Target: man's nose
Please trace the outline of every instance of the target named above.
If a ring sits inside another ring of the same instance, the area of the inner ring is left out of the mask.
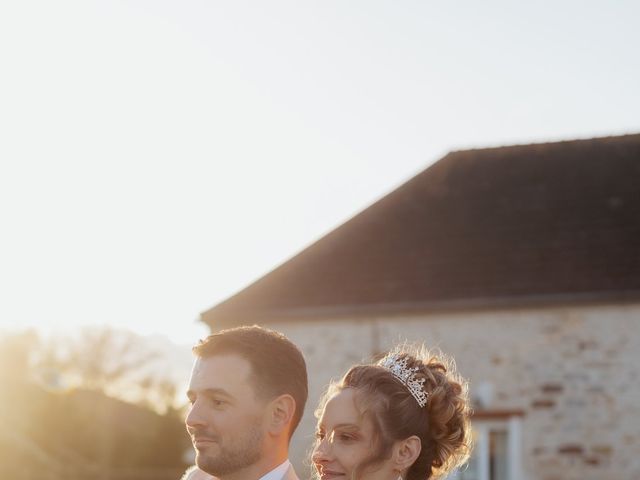
[[[202,414],[198,401],[192,403],[187,415],[185,421],[187,428],[191,427],[193,428],[205,425],[204,417]]]

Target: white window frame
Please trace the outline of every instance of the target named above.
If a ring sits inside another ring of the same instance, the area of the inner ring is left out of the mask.
[[[511,415],[504,418],[486,418],[492,416],[479,414],[477,418],[472,418],[472,427],[474,432],[475,442],[472,454],[476,461],[477,472],[477,480],[492,480],[490,476],[490,465],[489,460],[490,456],[489,447],[490,432],[506,432],[507,436],[507,464],[508,478],[511,480],[525,480],[522,467],[522,420],[521,415]],[[449,479],[452,480],[459,478],[459,475],[454,473]]]

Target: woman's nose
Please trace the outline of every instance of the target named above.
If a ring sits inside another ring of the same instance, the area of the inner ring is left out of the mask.
[[[330,455],[331,447],[326,439],[324,439],[319,443],[317,444],[312,453],[312,461],[319,464],[330,461]]]

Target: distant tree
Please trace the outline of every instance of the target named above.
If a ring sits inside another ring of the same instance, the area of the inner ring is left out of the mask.
[[[37,368],[43,373],[45,380],[53,373],[63,376],[76,387],[107,392],[124,384],[160,355],[158,352],[149,349],[134,332],[116,330],[106,327],[82,329],[76,337],[53,337],[43,344],[37,363]]]
[[[147,406],[163,413],[175,403],[176,385],[153,365],[163,354],[149,346],[149,342],[132,332],[103,327],[97,328],[82,328],[75,336],[51,337],[43,341],[35,355],[34,368],[42,384],[52,390],[66,390],[70,388],[76,388],[102,392],[110,396]]]
[[[0,382],[4,383],[9,382],[23,382],[27,380],[31,372],[30,367],[30,361],[32,354],[40,348],[40,344],[37,334],[31,330],[15,333],[6,333],[0,337]]]
[[[101,329],[82,332],[77,338],[55,338],[41,340],[32,332],[0,336],[0,457],[0,478],[22,479],[47,478],[53,480],[100,480],[104,478],[128,480],[148,478],[176,479],[185,467],[183,455],[190,446],[180,413],[172,407],[176,388],[170,381],[145,370],[160,353],[152,351],[138,336],[117,331]],[[108,391],[129,391],[133,389],[142,397],[136,405],[107,396]],[[29,382],[34,370],[44,382]],[[165,413],[160,415],[158,405],[165,405]],[[61,388],[71,384],[76,388]]]

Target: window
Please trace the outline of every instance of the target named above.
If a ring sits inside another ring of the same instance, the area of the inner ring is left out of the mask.
[[[473,415],[472,422],[474,446],[471,457],[467,464],[448,477],[448,480],[519,480],[523,478],[521,466],[521,419],[522,413],[518,411],[500,412],[480,411]]]

